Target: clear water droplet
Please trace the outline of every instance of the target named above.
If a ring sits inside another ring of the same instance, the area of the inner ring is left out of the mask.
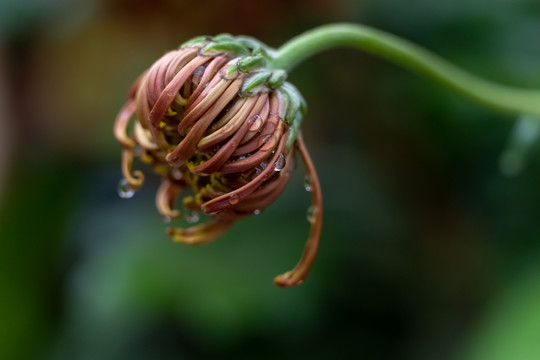
[[[314,223],[319,210],[317,206],[316,206],[313,205],[308,208],[306,215],[307,220],[312,224]]]
[[[277,141],[275,136],[273,135],[269,135],[265,137],[259,142],[260,150],[263,151],[268,151],[273,148],[275,147]]]
[[[260,163],[255,169],[255,171],[257,175],[261,173],[265,168],[269,165],[264,161]]]
[[[261,212],[261,210],[259,209],[255,209],[253,212],[254,215],[259,215]]]
[[[262,118],[258,115],[256,115],[254,120],[249,129],[250,132],[254,132],[259,130],[261,127],[263,123],[263,122]]]
[[[126,179],[123,178],[119,181],[117,190],[119,197],[124,199],[128,199],[133,197],[135,193],[135,190],[131,188]]]
[[[163,222],[167,224],[171,222],[171,218],[168,216],[163,216],[162,218]]]
[[[170,172],[170,176],[175,180],[181,180],[183,176],[182,172],[178,169],[172,169]]]
[[[198,222],[200,218],[199,212],[197,211],[186,209],[183,213],[184,220],[188,223],[192,224]]]
[[[306,175],[304,179],[304,187],[307,192],[311,192],[312,191],[312,187],[311,176],[307,175]]]
[[[229,199],[229,203],[232,205],[234,205],[238,203],[239,202],[239,198],[237,194],[233,193],[231,195],[230,193]]]
[[[276,162],[275,161],[274,171],[278,172],[282,170],[284,168],[285,164],[285,158],[283,154],[280,154]]]

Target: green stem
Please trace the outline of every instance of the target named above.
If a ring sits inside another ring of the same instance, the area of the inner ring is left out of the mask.
[[[366,26],[350,24],[332,24],[319,27],[295,37],[286,43],[274,53],[270,64],[271,68],[290,70],[304,60],[311,56],[328,49],[338,47],[351,47],[367,51],[433,79],[466,97],[492,108],[516,115],[527,114],[540,118],[540,91],[516,88],[497,84],[480,78],[462,70],[436,55],[412,43],[389,34]]]

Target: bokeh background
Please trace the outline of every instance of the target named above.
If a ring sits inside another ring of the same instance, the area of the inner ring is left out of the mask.
[[[474,105],[432,82],[365,53],[344,49],[324,53],[305,62],[288,77],[308,100],[309,110],[303,128],[323,185],[325,217],[319,256],[307,281],[299,288],[279,289],[270,280],[296,263],[309,229],[305,214],[311,199],[303,189],[303,170],[299,166],[284,195],[262,214],[239,222],[226,236],[211,244],[193,248],[171,243],[152,200],[159,180],[152,176],[132,200],[117,197],[120,151],[112,135],[112,123],[132,81],[163,53],[195,35],[225,33],[252,35],[276,47],[300,32],[325,23],[341,21],[365,23],[411,40],[482,76],[515,86],[540,88],[540,3],[536,0],[296,0],[254,1],[0,0],[0,359],[323,359],[334,358],[393,359],[540,360],[540,145],[532,142],[522,154],[523,167],[501,172],[500,158],[510,144],[514,118]]]

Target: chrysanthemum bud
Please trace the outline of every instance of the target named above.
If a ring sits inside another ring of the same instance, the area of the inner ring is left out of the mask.
[[[183,196],[183,205],[192,215],[201,212],[211,217],[211,221],[186,228],[170,228],[169,233],[175,241],[190,244],[198,244],[211,241],[220,236],[238,219],[260,212],[280,195],[287,183],[294,166],[294,152],[298,151],[309,175],[315,212],[304,255],[295,269],[275,279],[279,286],[299,285],[307,274],[316,254],[322,219],[322,200],[316,173],[298,129],[306,108],[303,98],[293,85],[285,81],[286,71],[266,67],[272,50],[254,39],[223,34],[215,37],[200,37],[192,39],[177,50],[166,53],[138,78],[129,93],[128,100],[116,119],[114,133],[122,148],[122,170],[125,181],[134,191],[145,181],[141,171],[131,171],[135,156],[150,164],[163,179],[156,196],[156,204],[160,213],[168,219],[177,219],[181,213],[174,207],[178,197]],[[128,124],[135,118],[132,132],[128,134]],[[192,194],[181,194],[191,189]]]

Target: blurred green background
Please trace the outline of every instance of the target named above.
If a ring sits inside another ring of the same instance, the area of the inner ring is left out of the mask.
[[[320,254],[307,281],[299,288],[279,289],[270,280],[296,263],[309,230],[306,214],[310,196],[302,190],[303,170],[299,166],[284,195],[262,214],[239,222],[226,236],[211,244],[193,248],[171,243],[153,202],[159,179],[152,175],[132,200],[121,200],[115,192],[120,175],[120,151],[112,135],[112,123],[133,80],[165,51],[196,35],[225,32],[250,35],[276,47],[300,32],[325,23],[341,21],[365,23],[411,40],[479,75],[514,86],[540,87],[540,3],[536,0],[300,0],[252,1],[0,0],[0,359],[320,359],[334,358],[395,359],[540,360],[540,145],[532,144],[522,172],[505,177],[498,166],[512,129],[512,118],[472,104],[433,83],[365,53],[342,48],[308,60],[288,77],[306,97],[309,109],[303,128],[324,188],[325,213]]]

